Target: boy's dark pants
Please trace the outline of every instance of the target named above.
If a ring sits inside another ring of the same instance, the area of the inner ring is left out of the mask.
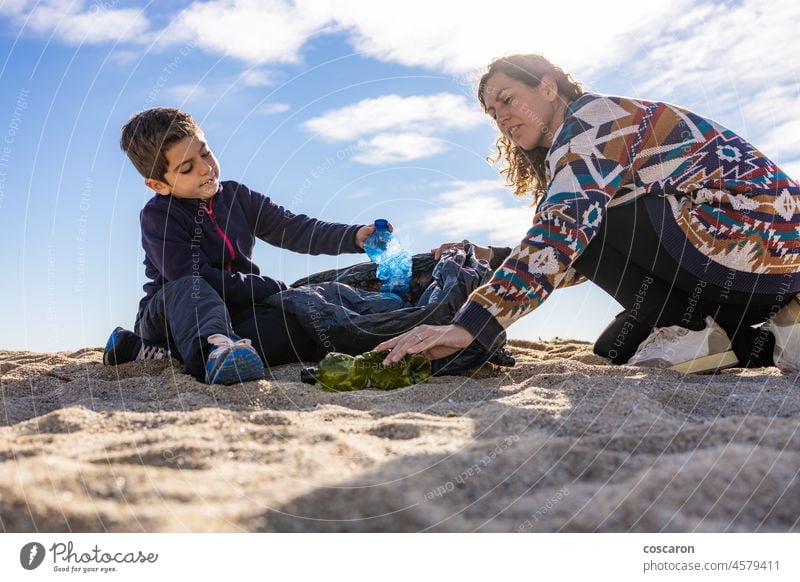
[[[734,350],[742,365],[755,367],[772,365],[774,338],[770,333],[750,327],[766,320],[792,297],[788,293],[781,302],[774,293],[764,294],[731,290],[704,281],[680,266],[662,246],[659,233],[652,223],[643,201],[609,209],[598,233],[573,265],[576,271],[602,288],[625,308],[600,336],[595,344],[595,352],[619,364],[626,363],[654,327],[678,325],[693,330],[703,329],[705,316],[711,315],[731,339]]]
[[[138,317],[135,326],[135,333],[148,341],[169,345],[173,355],[181,361],[186,371],[199,380],[205,379],[205,365],[209,350],[208,336],[215,334],[222,334],[234,338],[249,338],[264,361],[273,366],[290,362],[316,360],[322,358],[316,345],[294,319],[277,308],[252,305],[229,311],[219,294],[202,278],[188,276],[167,283],[152,297]]]
[[[306,331],[297,321],[295,317],[278,307],[262,305],[250,305],[240,308],[230,309],[234,332],[240,337],[251,339],[253,345],[268,367],[290,363],[318,361],[325,357],[326,352]]]

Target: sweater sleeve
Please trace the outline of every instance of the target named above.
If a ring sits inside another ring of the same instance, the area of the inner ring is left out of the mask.
[[[454,317],[454,322],[468,330],[485,347],[489,349],[508,326],[540,305],[556,287],[572,285],[576,280],[572,264],[595,236],[604,217],[608,202],[623,182],[628,169],[615,160],[570,150],[555,163],[552,178],[547,189],[547,196],[534,216],[533,225],[519,244],[510,254],[487,284],[475,290],[465,304]]]
[[[199,245],[193,245],[191,227],[181,228],[176,218],[166,209],[145,207],[141,214],[142,245],[146,256],[158,272],[168,281],[173,281],[186,276],[201,277],[214,288],[227,303],[236,304],[249,304],[262,301],[271,295],[287,288],[285,283],[265,276],[238,272],[228,272],[213,266]]]
[[[494,272],[502,265],[505,260],[511,253],[513,249],[509,247],[497,247],[489,246],[492,252],[492,257],[490,263],[490,267]],[[559,289],[568,287],[580,284],[588,280],[573,269],[569,269],[558,286]]]
[[[322,221],[303,214],[296,214],[272,202],[270,198],[251,190],[250,198],[252,216],[256,216],[255,235],[269,244],[300,253],[316,255],[321,254],[337,255],[344,253],[362,253],[363,251],[356,243],[356,233],[364,225],[351,225]]]

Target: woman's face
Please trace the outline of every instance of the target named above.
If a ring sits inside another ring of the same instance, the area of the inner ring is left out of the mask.
[[[550,147],[555,130],[563,121],[563,110],[559,106],[557,86],[554,80],[548,76],[543,76],[541,83],[536,87],[532,87],[503,73],[496,73],[487,79],[483,93],[483,100],[487,113],[493,117],[501,133],[516,145],[525,150],[531,150],[537,147]]]

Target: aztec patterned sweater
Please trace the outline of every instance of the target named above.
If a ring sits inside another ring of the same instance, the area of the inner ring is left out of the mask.
[[[537,208],[532,227],[487,284],[476,290],[453,320],[468,330],[483,345],[489,349],[507,326],[539,306],[553,290],[583,281],[570,266],[596,235],[607,208],[632,202],[641,196],[654,223],[663,228],[663,246],[686,269],[709,283],[734,289],[781,295],[800,291],[800,186],[747,141],[719,124],[671,104],[588,93],[573,101],[545,159],[549,181],[546,195]],[[655,197],[664,197],[670,204],[647,204]]]

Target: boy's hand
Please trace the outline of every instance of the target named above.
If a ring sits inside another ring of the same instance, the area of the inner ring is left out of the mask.
[[[367,225],[369,226],[364,226],[359,229],[356,234],[356,244],[359,248],[363,250],[365,242],[369,236],[373,233],[375,229],[374,225]],[[393,232],[393,226],[389,222],[388,227],[389,232]]]
[[[454,247],[462,249],[464,248],[466,244],[471,242],[467,240],[462,240],[464,241],[453,243],[445,243],[436,248],[431,249],[431,251],[434,255],[434,260],[439,260],[443,252]],[[493,255],[493,251],[488,247],[483,247],[472,242],[475,258],[489,262],[491,262]]]

